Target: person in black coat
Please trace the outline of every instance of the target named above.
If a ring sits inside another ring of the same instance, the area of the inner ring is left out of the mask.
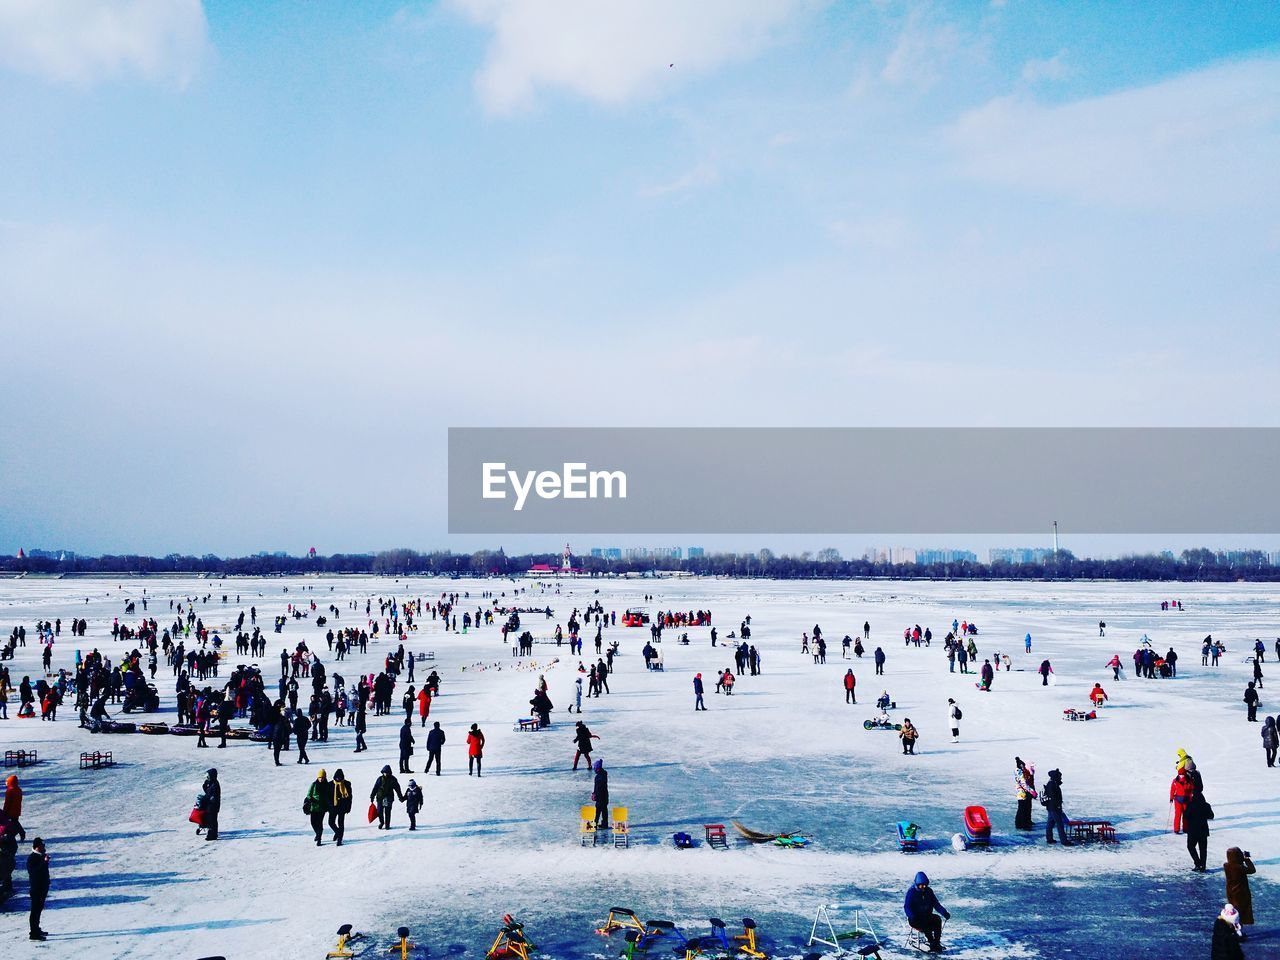
[[[577,771],[580,758],[586,760],[586,769],[590,772],[593,768],[591,757],[592,747],[591,740],[600,739],[598,735],[594,735],[581,720],[576,725],[574,738],[576,750],[572,768]]]
[[[876,675],[883,675],[886,657],[881,647],[877,647],[874,654],[875,670]]]
[[[1193,860],[1193,870],[1197,872],[1205,872],[1207,859],[1207,841],[1210,834],[1209,821],[1214,819],[1214,813],[1201,791],[1196,789],[1188,800],[1183,815],[1183,825],[1186,836],[1187,848]]]
[[[1259,700],[1259,696],[1256,689],[1256,682],[1252,680],[1248,682],[1243,699],[1247,706],[1247,718],[1249,722],[1257,722],[1257,712]]]
[[[272,741],[271,742],[275,765],[280,767],[280,752],[289,750],[290,726],[284,715],[282,701],[277,701],[273,709]]]
[[[598,829],[607,829],[609,822],[609,795],[608,774],[603,765],[603,761],[597,760],[594,765],[594,780],[592,797],[596,810],[596,825]]]
[[[218,839],[218,821],[221,799],[221,788],[217,770],[211,767],[202,786],[203,802],[201,808],[204,814],[203,825],[206,830],[206,841],[213,841]]]
[[[412,729],[412,717],[406,716],[399,733],[399,772],[408,774],[412,772],[409,765],[409,759],[413,752],[413,746],[415,742]]]
[[[36,941],[44,941],[48,935],[40,926],[41,917],[50,887],[49,858],[42,838],[36,838],[32,845],[32,851],[27,860],[30,888],[30,930],[29,939]]]
[[[434,721],[432,730],[428,733],[426,743],[428,754],[428,760],[424,773],[430,773],[434,764],[437,777],[441,772],[441,756],[442,748],[446,740],[446,736],[438,721]]]
[[[1046,844],[1054,844],[1053,831],[1056,826],[1060,843],[1065,846],[1074,845],[1066,836],[1066,816],[1064,812],[1064,799],[1062,789],[1062,773],[1055,769],[1048,772],[1048,781],[1041,792],[1041,800],[1047,811],[1046,834]]]
[[[365,740],[364,735],[367,730],[367,724],[365,703],[362,699],[358,704],[355,716],[355,721],[354,725],[356,736],[356,744],[354,752],[358,753],[368,749]]]
[[[306,744],[309,730],[311,725],[310,721],[302,711],[295,711],[293,722],[293,730],[297,745],[299,756],[296,762],[300,764],[309,764],[309,758],[306,752]]]

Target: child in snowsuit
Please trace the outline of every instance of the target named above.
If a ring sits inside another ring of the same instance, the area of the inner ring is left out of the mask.
[[[421,788],[411,779],[405,792],[404,799],[406,810],[410,822],[409,831],[416,831],[416,815],[423,806],[424,798]]]
[[[1182,833],[1183,815],[1188,801],[1194,791],[1194,785],[1184,770],[1179,770],[1171,784],[1169,798],[1172,805],[1172,827],[1175,834]]]

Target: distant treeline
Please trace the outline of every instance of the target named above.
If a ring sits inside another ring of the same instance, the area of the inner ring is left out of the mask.
[[[895,564],[842,558],[833,550],[795,555],[775,555],[768,550],[747,554],[720,553],[685,559],[666,558],[614,559],[588,556],[574,557],[574,567],[591,576],[687,573],[705,576],[790,579],[958,579],[1063,580],[1086,579],[1192,581],[1280,581],[1280,567],[1271,567],[1267,553],[1259,551],[1220,553],[1206,549],[1193,549],[1176,556],[1170,553],[1138,555],[1113,559],[1077,558],[1066,550],[1042,563],[983,563]],[[562,558],[557,554],[506,555],[502,550],[466,554],[398,549],[372,553],[303,557],[273,555],[237,557],[167,555],[162,557],[132,555],[0,557],[0,571],[13,573],[62,574],[126,573],[133,574],[206,574],[236,576],[323,574],[420,575],[484,577],[522,575],[539,563],[558,569]]]

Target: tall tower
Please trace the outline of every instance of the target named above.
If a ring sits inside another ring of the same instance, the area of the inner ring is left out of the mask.
[[[566,542],[562,557],[562,563],[561,568],[563,573],[570,573],[572,569],[572,555],[570,545]]]
[[[1058,530],[1058,521],[1054,520],[1053,523],[1053,554],[1056,560],[1059,551]]]

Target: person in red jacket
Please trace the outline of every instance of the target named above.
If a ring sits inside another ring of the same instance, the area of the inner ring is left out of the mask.
[[[424,686],[417,696],[421,726],[425,727],[426,721],[430,714],[431,698],[430,687]]]
[[[856,704],[856,694],[855,690],[856,684],[856,679],[853,673],[852,669],[848,669],[843,679],[843,683],[846,694],[846,703]]]
[[[1172,827],[1175,834],[1182,832],[1183,813],[1190,798],[1196,787],[1184,770],[1179,770],[1171,785],[1169,798],[1173,806],[1173,814]]]
[[[469,776],[472,775],[473,769],[476,776],[481,776],[482,761],[485,738],[478,725],[473,723],[467,737],[468,757],[469,761],[468,768]]]
[[[1096,683],[1090,694],[1090,698],[1095,708],[1100,708],[1109,698],[1099,683]]]

